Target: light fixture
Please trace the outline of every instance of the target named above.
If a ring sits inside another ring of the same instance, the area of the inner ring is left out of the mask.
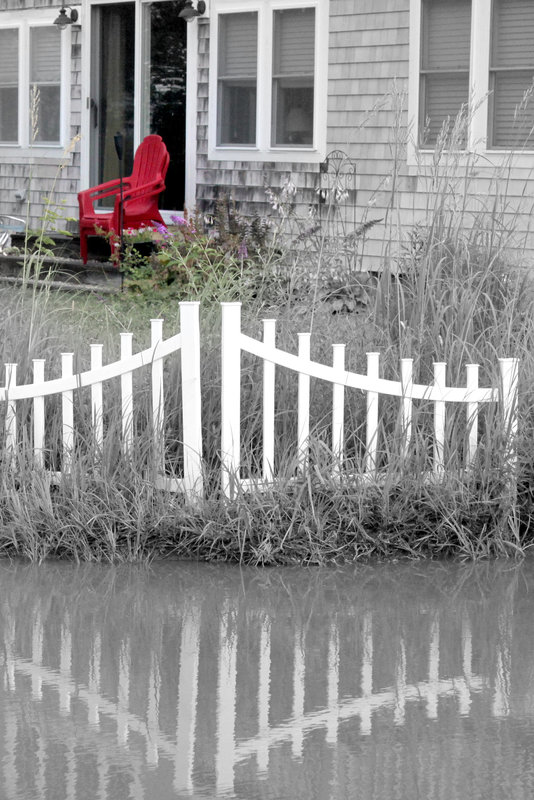
[[[68,7],[62,6],[58,16],[53,23],[61,30],[65,29],[69,25],[76,23],[78,19],[78,12],[76,9],[72,9],[69,5]],[[70,15],[67,15],[67,7],[70,11]]]
[[[206,2],[203,0],[198,0],[196,10],[193,6],[193,0],[185,0],[184,5],[178,16],[183,19],[187,22],[192,22],[195,18],[204,14],[206,10]]]

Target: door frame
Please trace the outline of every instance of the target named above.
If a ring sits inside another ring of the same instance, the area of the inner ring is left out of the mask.
[[[134,75],[134,151],[141,141],[141,120],[142,77],[143,7],[146,2],[172,2],[172,0],[86,0],[83,7],[83,14],[81,58],[81,118],[80,191],[90,187],[90,167],[91,83],[93,67],[92,40],[92,6],[116,4],[120,2],[135,2],[135,34],[134,45],[136,53]],[[186,117],[185,124],[186,143],[185,166],[185,206],[192,213],[196,203],[196,134],[198,55],[198,23],[194,21],[187,25]]]

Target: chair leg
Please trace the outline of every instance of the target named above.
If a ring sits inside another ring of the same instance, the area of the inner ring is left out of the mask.
[[[87,234],[85,230],[80,230],[80,251],[82,260],[85,265],[88,260],[88,251]]]

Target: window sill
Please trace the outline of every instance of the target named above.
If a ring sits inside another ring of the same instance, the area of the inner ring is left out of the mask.
[[[325,160],[326,154],[313,147],[277,148],[264,149],[240,147],[232,147],[226,146],[224,147],[210,148],[208,152],[208,160],[213,161],[269,162],[294,163],[320,163]]]
[[[534,151],[491,150],[482,149],[480,150],[450,151],[443,151],[439,161],[446,166],[455,161],[459,166],[464,166],[470,162],[478,168],[491,170],[506,167],[517,169],[525,169],[532,170],[534,159]],[[419,168],[434,166],[434,150],[418,150],[412,147],[408,149],[407,160],[407,165],[412,176],[417,174]]]
[[[0,163],[10,163],[15,159],[24,160],[25,163],[38,163],[41,161],[47,162],[51,160],[59,162],[63,160],[65,149],[63,145],[42,145],[31,147],[23,147],[15,145],[7,145],[0,144]]]

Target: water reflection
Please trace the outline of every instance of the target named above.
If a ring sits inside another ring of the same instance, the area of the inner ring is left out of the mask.
[[[31,798],[118,800],[125,798],[321,798],[365,798],[442,798],[533,797],[534,677],[531,658],[534,572],[531,565],[490,564],[464,567],[446,564],[384,565],[346,570],[245,570],[224,566],[173,564],[134,568],[50,564],[39,567],[0,563],[0,624],[2,672],[0,691],[0,796],[15,800]]]

